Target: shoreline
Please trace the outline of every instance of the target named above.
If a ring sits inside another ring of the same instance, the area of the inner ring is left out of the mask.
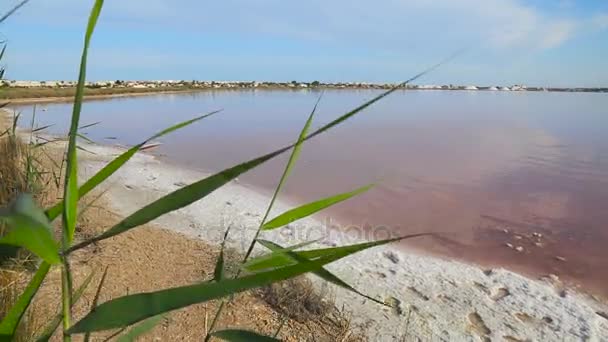
[[[91,101],[108,99],[123,98],[144,96],[148,96],[168,94],[191,93],[198,92],[201,90],[194,90],[189,89],[189,90],[158,91],[156,91],[125,93],[105,94],[99,95],[85,95],[83,99],[85,101]],[[11,105],[23,105],[45,103],[70,103],[74,101],[74,96],[66,96],[64,97],[44,97],[24,98],[6,99],[0,100],[0,102],[7,102]]]
[[[422,336],[447,340],[471,341],[479,339],[585,340],[600,341],[608,338],[607,302],[566,287],[556,276],[549,276],[542,280],[535,280],[501,268],[490,270],[473,265],[418,253],[391,245],[372,249],[333,264],[327,267],[345,281],[368,295],[396,306],[391,310],[312,277],[319,291],[335,293],[336,305],[352,313],[353,323],[367,326],[370,339],[390,341],[409,336]],[[234,181],[200,201],[153,221],[154,226],[214,245],[219,243],[227,226],[233,226],[227,243],[228,247],[243,250],[254,234],[269,197],[258,189]],[[207,173],[173,165],[151,154],[138,153],[128,164],[104,184],[104,199],[112,211],[124,217],[142,206],[167,193],[208,175]],[[318,238],[325,239],[311,248],[357,243],[360,239],[328,229],[314,219],[305,219],[290,227],[264,234],[264,238],[286,245]],[[124,149],[107,145],[94,145],[83,142],[83,147],[97,154],[79,153],[81,180],[89,177]],[[291,207],[290,203],[279,200],[273,216]]]
[[[352,86],[321,86],[293,87],[282,85],[275,86],[254,87],[252,86],[230,87],[204,87],[166,90],[147,90],[155,88],[143,88],[144,90],[138,91],[137,88],[117,88],[120,89],[129,89],[133,91],[102,94],[84,95],[84,101],[88,101],[128,97],[147,96],[165,94],[195,93],[213,91],[301,91],[350,90],[390,90],[392,86],[377,85],[363,86],[352,85]],[[600,90],[581,89],[575,88],[571,89],[551,88],[547,90],[534,89],[532,90],[496,90],[481,88],[473,90],[463,87],[446,89],[442,88],[429,88],[419,87],[405,88],[404,86],[402,90],[415,91],[441,91],[492,92],[499,93],[503,92],[530,93],[546,92],[551,93],[594,93],[599,94],[608,93],[608,89],[601,88]],[[4,98],[0,99],[0,102],[7,102],[11,104],[63,103],[68,102],[73,102],[74,95],[64,96],[43,96],[37,97],[26,97]]]
[[[608,311],[608,304],[566,287],[556,276],[550,276],[543,280],[534,280],[504,269],[483,270],[476,266],[406,251],[393,245],[377,247],[333,264],[328,267],[349,284],[379,300],[395,304],[398,308],[390,310],[321,281],[315,283],[321,291],[335,291],[336,304],[353,313],[353,323],[368,325],[369,336],[388,342],[404,336],[395,335],[397,331],[408,331],[411,336],[437,336],[447,340],[471,340],[488,337],[493,339],[508,338],[541,340],[580,339],[602,340],[608,338],[608,320],[599,314]],[[153,222],[157,225],[212,244],[219,243],[227,226],[233,226],[227,245],[242,250],[253,235],[266,204],[267,198],[252,188],[237,182],[232,182],[204,199],[178,211],[166,215]],[[119,215],[128,215],[137,208],[171,191],[206,176],[203,172],[185,169],[164,163],[153,155],[140,153],[108,181],[105,196]],[[326,238],[316,246],[328,246],[350,244],[360,241],[339,232],[330,232],[314,219],[306,219],[287,228],[265,234],[265,238],[287,245],[317,238]],[[81,155],[83,177],[88,177],[122,149],[116,147],[93,145],[86,145],[95,155]],[[290,207],[286,202],[278,202],[274,215]]]

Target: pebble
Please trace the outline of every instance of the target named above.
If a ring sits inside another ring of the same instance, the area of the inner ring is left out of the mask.
[[[524,250],[525,249],[521,246],[518,246],[514,249],[519,252],[523,252]]]
[[[506,246],[509,248],[513,249],[515,247],[510,243],[505,243],[505,247]]]
[[[565,262],[566,260],[566,258],[559,256],[555,256],[554,258],[559,261]]]

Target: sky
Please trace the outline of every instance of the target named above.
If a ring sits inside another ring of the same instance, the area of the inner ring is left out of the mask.
[[[186,80],[224,80],[397,82],[406,79],[458,51],[463,51],[456,58],[418,81],[419,84],[452,84],[558,86],[608,87],[608,0],[316,0],[298,1],[276,0],[106,0],[91,46],[88,76],[89,80],[155,80],[159,79]],[[32,0],[0,26],[0,37],[9,43],[3,63],[7,67],[6,78],[24,80],[76,80],[85,26],[93,0]],[[5,12],[19,0],[4,0],[0,6],[0,11]]]

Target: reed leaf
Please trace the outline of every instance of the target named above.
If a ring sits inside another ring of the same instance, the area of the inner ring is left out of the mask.
[[[298,137],[287,163],[271,199],[271,200],[256,232],[254,238],[251,242],[245,254],[244,260],[246,261],[255,247],[256,241],[273,207],[277,197],[300,154],[303,142],[307,134],[321,97],[320,95]]]
[[[403,240],[425,236],[434,236],[434,233],[418,233],[390,239],[356,244],[352,245],[329,248],[325,248],[293,252],[298,256],[310,260],[315,260],[333,255],[335,253],[342,253],[354,250],[360,250]],[[247,271],[254,272],[266,271],[274,269],[293,265],[298,263],[289,256],[284,252],[294,250],[289,247],[288,248],[249,260],[243,266]]]
[[[7,244],[26,248],[47,262],[52,265],[60,263],[60,259],[58,246],[53,237],[51,224],[41,209],[37,207],[32,196],[24,193],[19,195],[9,209],[0,209],[0,220],[7,223],[10,229],[0,240],[0,244]]]
[[[269,253],[263,255],[252,258],[242,264],[241,267],[243,270],[252,271],[256,270],[257,265],[261,264],[263,265],[266,263],[274,263],[273,259],[277,257],[281,253]],[[308,241],[301,243],[288,247],[283,247],[282,252],[293,251],[318,242],[322,239],[315,239],[317,240]],[[259,239],[258,238],[258,242],[263,240]],[[288,259],[287,257],[284,259]]]
[[[151,140],[156,139],[174,131],[189,125],[212,115],[220,111],[214,111],[204,115],[182,122],[161,131],[157,133],[123,153],[110,162],[83,184],[79,189],[79,198],[84,196],[108,178],[124,165],[129,160],[146,144]],[[64,202],[62,201],[47,210],[46,214],[52,222],[62,211]]]
[[[25,289],[16,302],[0,323],[0,341],[11,341],[20,322],[26,310],[40,287],[48,272],[51,266],[47,262],[42,262],[35,274]]]
[[[86,124],[82,126],[79,127],[79,130],[83,130],[83,129],[91,127],[97,125],[101,123],[101,121],[96,121],[98,122],[89,123],[91,124]]]
[[[140,337],[144,335],[149,332],[156,326],[164,319],[164,315],[159,315],[147,319],[140,323],[136,325],[128,331],[117,338],[115,342],[131,342],[135,341]]]
[[[278,228],[293,222],[311,215],[333,205],[346,200],[352,197],[360,194],[370,189],[374,185],[368,185],[352,191],[340,194],[309,203],[290,210],[289,210],[261,226],[263,230],[270,230]]]
[[[327,252],[325,256],[320,257],[313,261],[305,261],[281,268],[233,279],[226,279],[216,282],[208,282],[187,286],[166,289],[154,292],[135,294],[122,297],[103,303],[68,330],[69,334],[98,331],[119,328],[136,323],[144,319],[192,305],[232,295],[243,291],[268,285],[280,281],[292,278],[311,271],[317,270],[325,265],[350,255],[372,247],[403,239],[398,238],[351,246],[347,248],[333,248],[333,253]]]
[[[77,137],[82,139],[91,144],[95,144],[95,142],[91,139],[82,134],[78,133],[77,136]]]
[[[86,246],[92,243],[106,239],[124,232],[149,222],[165,214],[179,209],[189,205],[203,198],[245,172],[284,152],[284,150],[279,150],[263,156],[238,165],[179,189],[153,202],[138,210],[105,232],[98,236],[73,246],[67,251],[68,253]]]
[[[62,319],[62,314],[60,310],[54,317],[48,325],[43,331],[43,333],[35,340],[38,342],[46,342],[50,340],[50,339],[61,323]],[[72,305],[78,302],[81,297],[90,284],[95,274],[95,271],[92,271],[85,279],[81,285],[77,288],[72,297]]]
[[[214,271],[214,280],[217,281],[224,279],[224,254],[225,244],[231,227],[229,226],[226,231],[223,238],[221,245],[220,253],[216,262],[216,265]]]
[[[313,273],[322,279],[341,287],[365,298],[382,305],[386,305],[386,304],[357,290],[353,287],[326,269],[321,267],[320,269],[312,272]],[[290,258],[297,262],[304,262],[309,260],[305,258],[300,256],[296,253],[292,251],[287,250],[281,246],[270,241],[262,240],[258,240],[259,243],[270,250],[274,252],[281,252],[286,254]]]
[[[281,340],[271,337],[259,334],[255,332],[246,330],[230,329],[225,330],[217,331],[211,334],[213,336],[229,342],[276,342]]]
[[[18,10],[28,2],[30,0],[23,0],[17,4],[7,12],[3,15],[0,18],[0,23],[4,22],[4,21]]]
[[[92,35],[95,29],[104,1],[102,0],[96,0],[90,14],[84,40],[84,45],[80,64],[79,75],[74,102],[69,133],[69,140],[67,152],[67,157],[66,176],[64,190],[64,199],[65,203],[63,211],[64,248],[67,248],[72,241],[74,236],[77,214],[78,191],[77,168],[77,147],[76,142],[83,99],[86,75],[88,51]]]
[[[91,310],[94,310],[98,303],[101,293],[101,291],[105,282],[107,276],[108,270],[108,266],[106,266],[106,267],[96,290],[95,296],[92,303],[91,304]],[[87,332],[84,336],[83,341],[85,342],[89,342],[90,340],[91,334]]]

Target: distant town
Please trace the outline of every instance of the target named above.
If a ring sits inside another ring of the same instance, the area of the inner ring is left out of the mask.
[[[113,81],[86,82],[86,88],[101,89],[123,88],[140,89],[168,88],[203,89],[236,89],[240,88],[255,89],[275,89],[279,88],[294,89],[312,89],[316,88],[331,89],[389,89],[395,87],[397,83],[381,83],[347,82],[328,83],[316,81],[310,82],[300,82],[296,81],[286,82],[231,81],[164,80],[148,81],[117,80]],[[524,85],[498,86],[458,85],[420,85],[408,84],[403,87],[407,89],[430,90],[453,90],[476,91],[540,91],[563,92],[608,92],[608,87],[592,88],[531,87]],[[0,87],[17,88],[72,88],[76,86],[76,81],[35,81],[1,80]]]

